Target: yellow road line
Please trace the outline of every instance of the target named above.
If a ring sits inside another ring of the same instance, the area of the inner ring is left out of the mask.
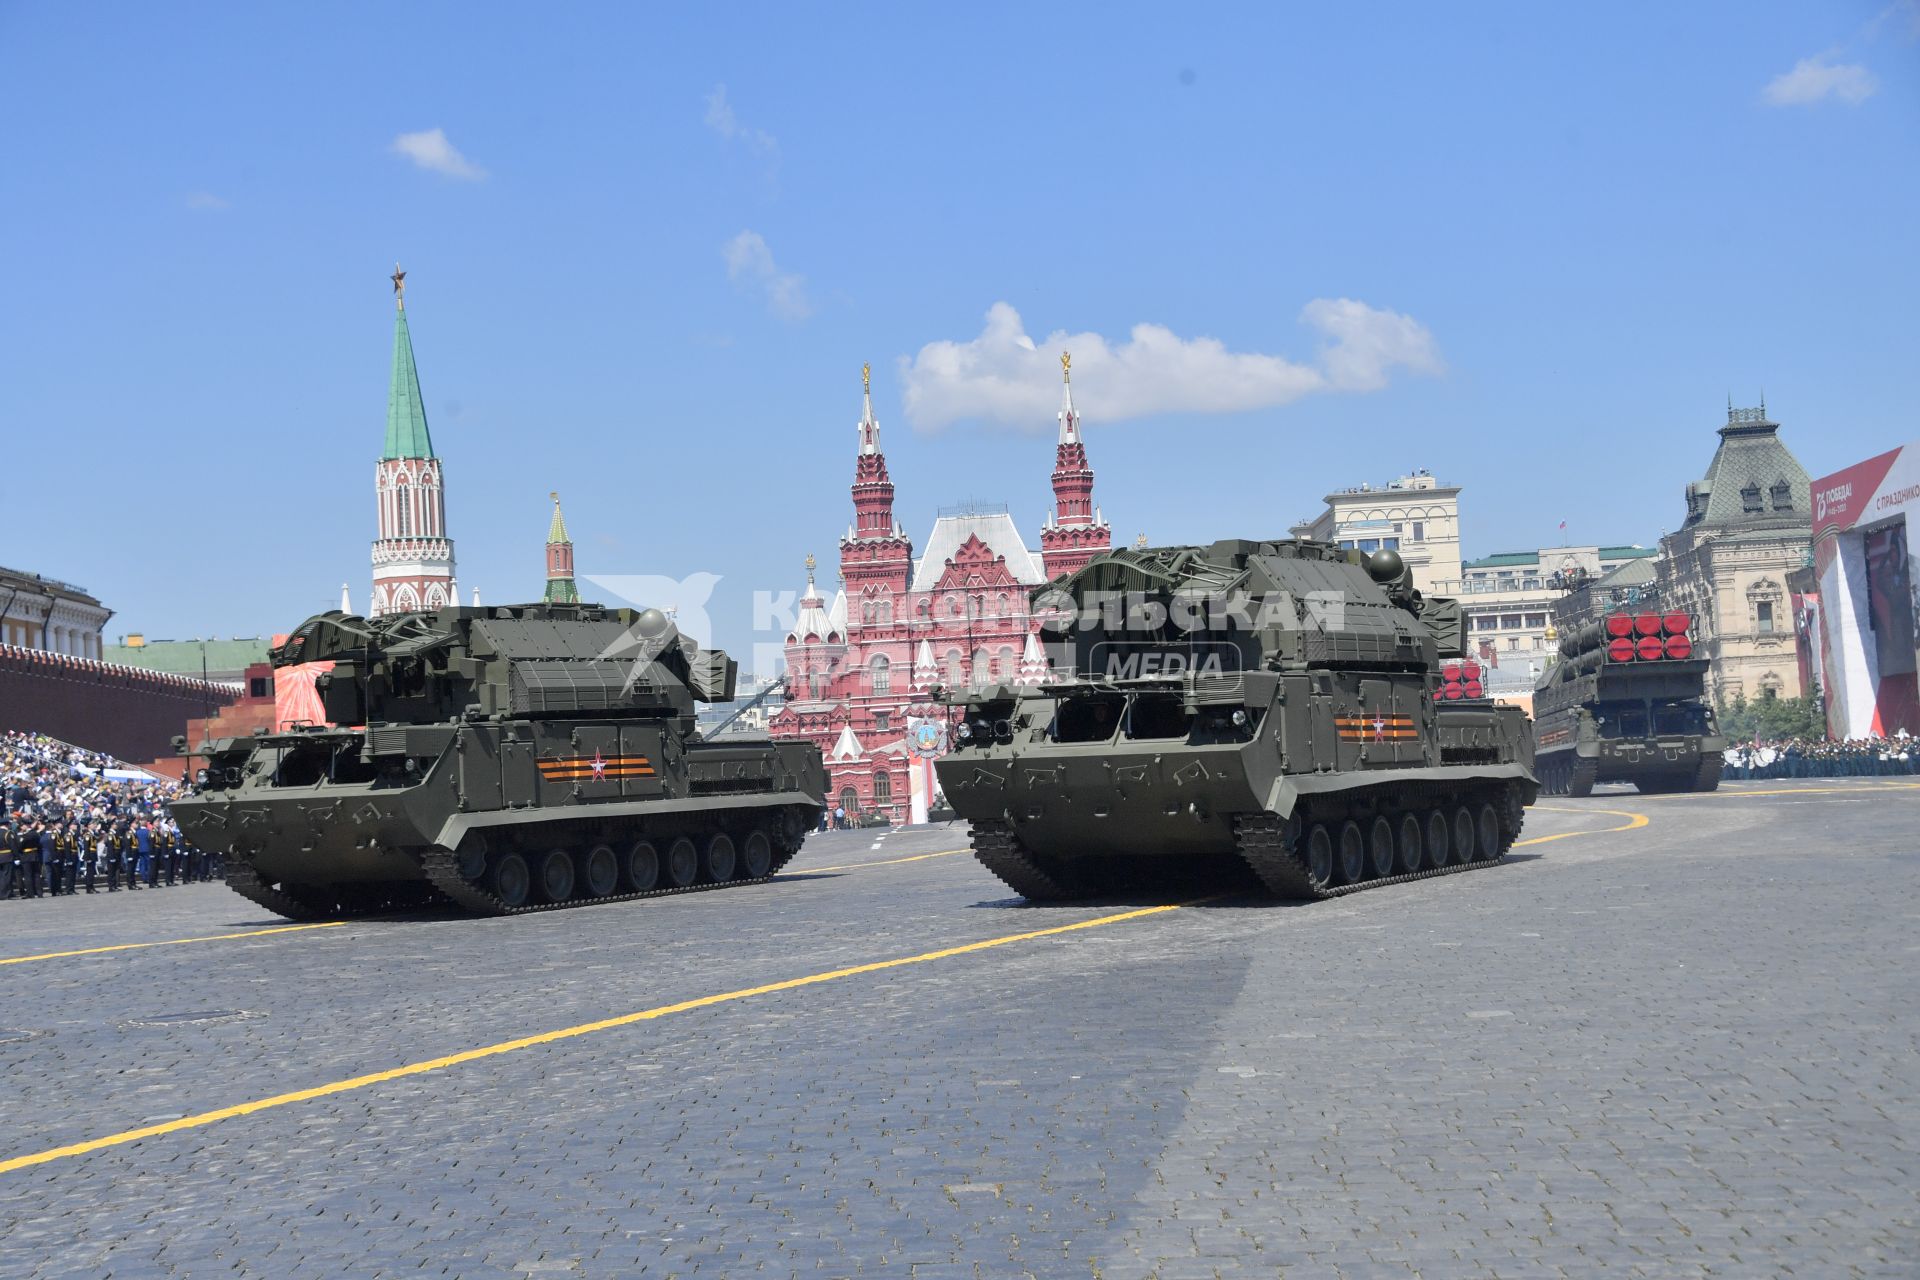
[[[669,1015],[987,950],[1021,942],[1104,926],[1178,910],[1182,903],[1136,909],[1073,923],[998,937],[894,959],[867,963],[685,1001],[533,1035],[290,1092],[0,1161],[0,1174],[268,1110],[458,1066],[496,1056],[665,1017]]]
[[[341,927],[346,921],[297,924],[226,934],[144,942],[139,942],[22,956],[0,959],[0,966],[145,948],[240,939],[298,931]]]
[[[970,848],[960,848],[890,859],[823,867],[795,867],[791,869],[791,874],[809,874],[858,870],[866,868],[901,864],[971,852]]]
[[[1650,820],[1647,815],[1626,811],[1591,808],[1563,808],[1536,805],[1535,808],[1548,812],[1579,814],[1599,814],[1626,818],[1630,820],[1622,825],[1608,828],[1563,832],[1516,841],[1514,847],[1527,846],[1567,838],[1610,833],[1636,829],[1649,825]]]
[[[1832,794],[1855,792],[1868,788],[1879,789],[1920,790],[1920,783],[1869,783],[1862,779],[1862,783],[1850,786],[1743,790],[1733,789],[1699,793],[1676,793],[1647,797],[1655,799],[1723,799],[1774,796]]]

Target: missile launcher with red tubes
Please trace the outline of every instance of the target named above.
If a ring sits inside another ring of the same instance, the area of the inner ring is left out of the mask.
[[[1537,766],[1545,793],[1587,796],[1599,782],[1632,782],[1641,792],[1710,791],[1717,787],[1727,742],[1718,732],[1703,684],[1708,662],[1693,656],[1693,618],[1683,611],[1611,612],[1561,641],[1559,662],[1545,671],[1534,693],[1534,726]]]

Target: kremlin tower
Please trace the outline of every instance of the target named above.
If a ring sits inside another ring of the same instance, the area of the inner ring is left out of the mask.
[[[1088,464],[1078,418],[1072,402],[1070,374],[1070,354],[1062,352],[1063,406],[1058,416],[1059,431],[1052,485],[1056,500],[1053,516],[1040,535],[1044,571],[1049,579],[1076,571],[1111,546],[1111,530],[1092,501],[1094,473]]]
[[[574,578],[574,562],[573,547],[563,517],[557,492],[551,492],[550,496],[554,504],[552,518],[546,544],[546,560],[547,580],[544,599],[547,603],[579,603],[579,597]]]
[[[368,616],[415,611],[434,611],[456,602],[453,544],[446,531],[442,472],[429,435],[404,306],[404,272],[397,267],[392,278],[397,305],[385,448],[376,469],[378,532],[371,554],[373,583]]]

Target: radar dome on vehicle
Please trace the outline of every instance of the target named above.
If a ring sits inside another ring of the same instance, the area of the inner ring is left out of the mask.
[[[1366,567],[1369,575],[1376,583],[1389,584],[1399,579],[1405,571],[1404,560],[1398,551],[1391,549],[1383,549],[1369,554],[1366,560]]]
[[[636,634],[647,639],[655,639],[664,635],[670,630],[672,625],[665,613],[656,608],[647,608],[639,613],[635,619],[633,627]]]

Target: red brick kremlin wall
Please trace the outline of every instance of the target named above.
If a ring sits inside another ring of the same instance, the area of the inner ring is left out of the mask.
[[[231,705],[240,695],[231,687],[185,677],[10,645],[0,645],[0,728],[42,733],[87,749],[104,751],[130,763],[144,764],[172,756],[171,738],[186,731],[188,720]]]

